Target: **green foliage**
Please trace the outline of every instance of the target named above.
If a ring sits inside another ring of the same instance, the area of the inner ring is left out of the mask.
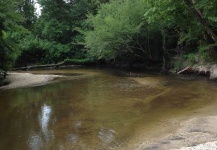
[[[208,62],[208,63],[213,61],[212,56],[211,58],[210,54],[211,56],[210,51],[211,48],[212,50],[214,45],[206,45],[204,46],[200,46],[199,48],[199,52],[198,53],[200,62],[203,63]],[[216,47],[216,44],[215,45]]]
[[[120,55],[126,51],[127,51],[129,45],[132,40],[133,36],[139,34],[141,27],[144,25],[143,16],[145,12],[145,7],[146,3],[142,0],[138,1],[124,0],[119,0],[115,1],[111,1],[110,3],[103,4],[98,11],[97,16],[89,15],[88,19],[88,23],[94,28],[94,30],[86,32],[86,37],[85,39],[87,47],[90,49],[89,52],[90,54],[99,58],[115,58],[119,53]]]
[[[3,41],[1,38],[0,43],[0,68],[4,70],[7,70],[11,68],[13,64],[14,59],[15,61],[16,55],[17,53],[5,42],[7,41]]]
[[[91,65],[95,64],[95,60],[91,59],[87,59],[89,58],[85,59],[66,59],[64,60],[64,64],[65,64],[72,65],[70,64],[75,65]]]
[[[13,38],[20,33],[25,32],[25,29],[21,26],[19,25],[23,20],[22,16],[18,13],[18,10],[17,5],[15,5],[17,1],[15,0],[9,0],[5,1],[0,1],[0,69],[7,70],[11,68],[16,58],[19,53],[18,49],[16,49],[17,45],[17,41]]]
[[[188,54],[183,56],[184,60],[185,58],[186,64],[187,65],[192,65],[196,63],[195,56],[195,54],[194,53],[190,53]]]
[[[85,40],[88,51],[89,54],[98,58],[112,59],[121,58],[125,58],[127,60],[141,57],[140,60],[157,61],[165,64],[164,58],[167,58],[166,62],[178,54],[180,59],[179,62],[184,62],[186,65],[195,63],[197,60],[193,55],[198,49],[202,43],[209,43],[209,39],[204,38],[204,29],[198,21],[193,15],[184,1],[180,0],[158,0],[154,1],[148,0],[139,0],[135,1],[131,0],[114,0],[100,6],[97,15],[90,14],[87,21],[93,29],[86,32],[86,36]],[[194,5],[197,10],[203,12],[204,18],[209,21],[211,27],[212,25],[215,32],[214,24],[216,26],[216,17],[215,17],[217,5],[214,0],[209,1],[207,0],[198,0]]]
[[[195,54],[193,53],[189,53],[191,54],[188,54],[187,58],[190,63],[191,64],[192,64],[196,63],[195,56]]]
[[[64,60],[65,59],[72,55],[70,50],[70,46],[69,45],[65,45],[55,42],[51,42],[47,40],[43,40],[39,38],[36,38],[32,35],[31,34],[28,38],[28,40],[23,40],[22,47],[21,45],[22,52],[20,56],[17,61],[17,66],[24,66],[32,64],[38,64],[53,63],[57,63]]]
[[[173,61],[175,61],[174,64],[173,71],[177,72],[178,71],[179,71],[184,68],[186,67],[183,65],[184,60],[180,57],[177,58]]]
[[[189,65],[203,61],[212,61],[217,60],[216,43],[198,19],[190,12],[193,7],[199,14],[206,24],[214,34],[217,34],[217,4],[216,0],[198,0],[194,2],[191,8],[182,0],[91,0],[37,0],[42,8],[41,16],[36,17],[35,13],[34,0],[8,0],[6,1],[0,1],[0,68],[6,70],[12,66],[18,55],[17,66],[23,66],[31,64],[57,63],[65,60],[67,63],[82,64],[92,63],[92,60],[101,59],[105,59],[115,63],[119,61],[127,63],[144,63],[164,66],[176,57],[175,69],[179,69],[183,66]]]
[[[177,71],[175,72],[182,70],[182,69],[187,67],[190,66],[195,65],[193,64],[197,63],[197,59],[196,61],[197,57],[196,59],[197,55],[194,53],[190,53],[188,54],[182,55],[176,58],[174,64],[174,71]]]
[[[22,23],[22,26],[27,29],[31,31],[34,29],[34,25],[37,19],[36,14],[35,16],[34,0],[19,0],[18,7],[19,10],[21,15],[23,16],[24,20]]]
[[[56,1],[42,0],[38,0],[39,4],[43,7],[41,15],[34,24],[34,28],[31,34],[22,41],[21,48],[22,53],[17,62],[18,67],[20,65],[24,66],[25,65],[32,64],[55,63],[60,62],[66,59],[82,59],[86,57],[86,51],[83,44],[79,44],[84,40],[84,35],[78,32],[78,30],[84,30],[88,27],[84,20],[86,19],[86,12],[94,12],[99,4],[99,1],[91,1],[91,4],[88,0],[74,1],[68,1],[60,0]],[[33,56],[32,58],[30,54]],[[26,58],[28,56],[31,57]]]
[[[26,66],[32,64],[41,64],[45,63],[44,58],[48,55],[48,51],[47,51],[43,48],[44,44],[42,40],[39,39],[34,37],[34,36],[30,34],[30,35],[25,38],[22,42],[20,46],[20,47],[22,50],[21,54],[18,58],[16,62],[16,66]]]
[[[89,26],[87,24],[84,20],[86,19],[86,15],[88,12],[95,13],[97,8],[101,2],[105,2],[108,0],[91,0],[93,1],[85,0],[75,1],[67,0],[69,1],[61,0],[56,1],[44,0],[38,0],[38,1],[42,8],[41,16],[36,17],[35,13],[34,2],[33,0],[9,0],[5,1],[0,1],[0,68],[6,70],[13,66],[13,64],[17,57],[19,54],[19,56],[16,62],[16,66],[23,66],[33,64],[55,63],[60,62],[66,59],[83,59],[87,57],[86,52],[84,45],[80,44],[84,40],[84,36],[75,29],[87,30]]]

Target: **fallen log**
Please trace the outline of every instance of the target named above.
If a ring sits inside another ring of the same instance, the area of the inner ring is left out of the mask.
[[[189,66],[187,67],[182,70],[176,73],[179,74],[180,74],[192,72],[192,66]]]
[[[65,65],[65,62],[62,62],[57,64],[53,64],[39,65],[28,66],[24,67],[16,68],[11,69],[15,71],[16,70],[26,70],[40,68],[56,67],[61,67],[59,66]]]

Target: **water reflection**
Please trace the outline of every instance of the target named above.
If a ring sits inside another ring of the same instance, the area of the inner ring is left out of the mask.
[[[48,126],[52,110],[51,107],[45,104],[42,106],[41,117],[40,115],[39,120],[42,131],[47,138],[48,136]]]
[[[49,131],[48,127],[52,111],[52,107],[45,104],[41,107],[41,111],[39,115],[39,124],[42,132],[40,133],[32,132],[28,141],[29,149],[34,150],[38,150],[42,148],[43,146],[47,146],[44,144],[47,143],[52,139],[54,138],[54,134],[53,131]]]

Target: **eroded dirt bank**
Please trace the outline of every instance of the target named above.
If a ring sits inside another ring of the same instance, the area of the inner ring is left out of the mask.
[[[189,73],[194,73],[200,75],[205,75],[210,77],[210,79],[217,79],[217,64],[214,64],[210,65],[197,65],[189,66],[181,71],[180,71],[176,74]]]

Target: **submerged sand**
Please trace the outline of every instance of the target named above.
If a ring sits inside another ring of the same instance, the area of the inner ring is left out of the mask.
[[[201,109],[201,114],[203,114],[203,116],[190,116],[186,118],[181,118],[173,120],[169,120],[165,125],[168,129],[167,134],[165,134],[160,137],[154,139],[150,139],[147,141],[144,137],[144,140],[139,140],[140,145],[137,147],[132,149],[141,150],[217,150],[217,115],[216,117],[217,112],[216,107],[215,109],[216,103],[215,105]],[[150,77],[145,77],[147,78],[130,78],[132,79],[140,84],[150,87],[154,87],[161,88],[162,85],[166,82],[165,78],[158,78],[158,81],[154,78]],[[175,130],[173,131],[171,133],[171,130]]]
[[[23,87],[27,87],[34,86],[43,85],[48,83],[56,78],[64,77],[65,76],[57,75],[49,75],[39,74],[23,73],[18,73],[12,72],[14,73],[8,73],[7,77],[4,81],[10,83],[4,86],[1,86],[0,89],[9,89]]]

